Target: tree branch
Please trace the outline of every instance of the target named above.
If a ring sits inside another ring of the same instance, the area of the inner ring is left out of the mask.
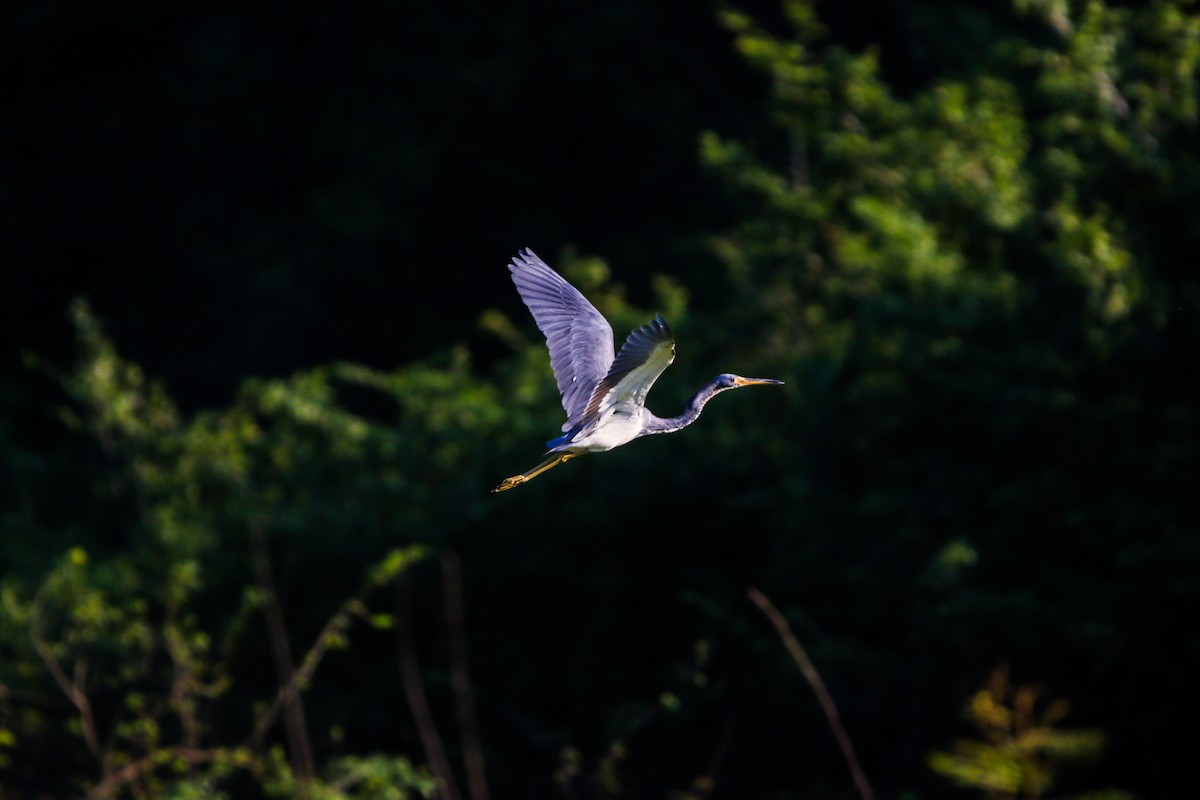
[[[397,588],[398,615],[397,636],[400,670],[406,698],[432,771],[439,782],[443,800],[460,800],[461,796],[447,757],[441,738],[437,730],[420,675],[420,669],[414,642],[411,606],[411,576],[406,576]]]
[[[41,589],[33,601],[29,627],[29,635],[36,651],[57,684],[80,715],[82,734],[86,745],[101,767],[102,777],[107,778],[110,772],[108,759],[100,742],[90,701],[82,687],[68,677],[38,629],[42,593]],[[80,672],[81,662],[77,662],[76,671]]]
[[[490,796],[469,668],[461,563],[457,555],[447,551],[441,558],[445,610],[448,632],[451,678],[463,747],[463,757],[467,786],[471,800],[488,800]]]
[[[362,601],[365,591],[346,601],[326,623],[303,658],[300,668],[294,671],[288,681],[280,687],[275,698],[270,705],[260,716],[253,731],[242,745],[257,748],[283,708],[298,697],[302,686],[310,682],[321,661],[339,634],[343,634],[349,628],[352,616]]]
[[[262,608],[268,634],[268,639],[282,691],[295,683],[296,672],[287,641],[286,628],[274,585],[265,533],[260,524],[252,522],[250,526],[251,560],[258,585],[262,595]],[[315,766],[301,698],[297,691],[287,692],[283,704],[285,734],[292,763],[301,787],[307,786],[315,776]]]
[[[112,796],[123,786],[135,780],[143,773],[153,768],[162,761],[164,755],[182,759],[191,765],[211,762],[228,752],[220,749],[206,750],[183,746],[157,751],[134,761],[113,772],[87,793],[84,800],[101,800]]]
[[[874,800],[874,794],[860,765],[851,742],[840,720],[840,716],[832,698],[818,672],[792,631],[788,622],[767,597],[753,586],[746,590],[749,597],[762,611],[776,629],[783,643],[817,697],[842,752],[853,779],[863,800]]]

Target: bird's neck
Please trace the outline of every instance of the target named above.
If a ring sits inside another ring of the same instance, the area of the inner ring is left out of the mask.
[[[684,428],[696,421],[701,414],[706,403],[717,394],[724,391],[724,387],[718,387],[717,381],[714,380],[702,388],[693,396],[682,414],[669,418],[662,418],[653,416],[650,422],[643,431],[641,435],[646,435],[675,432]]]

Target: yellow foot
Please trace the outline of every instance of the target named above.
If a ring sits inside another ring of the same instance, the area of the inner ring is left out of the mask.
[[[559,464],[577,456],[577,454],[569,454],[555,453],[536,467],[524,473],[507,478],[491,491],[495,493],[508,490],[528,481]]]
[[[511,489],[529,480],[523,475],[515,475],[505,479],[497,486],[491,492],[496,493]]]

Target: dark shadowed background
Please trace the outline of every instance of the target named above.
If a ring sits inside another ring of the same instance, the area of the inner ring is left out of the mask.
[[[14,3],[0,11],[4,95],[0,171],[0,797],[629,798],[954,797],[1180,797],[1193,786],[1200,591],[1196,253],[1200,242],[1200,15],[1184,0],[1135,5],[1070,0],[703,3],[611,1],[593,9],[554,3],[158,4]],[[678,335],[678,359],[649,396],[655,413],[677,414],[695,388],[722,371],[783,378],[787,386],[722,395],[692,429],[568,464],[509,494],[488,494],[498,479],[534,465],[562,422],[546,351],[504,268],[520,247],[531,247],[584,291],[624,335],[660,311]],[[817,695],[748,588],[769,597],[821,675],[862,766],[856,782]]]

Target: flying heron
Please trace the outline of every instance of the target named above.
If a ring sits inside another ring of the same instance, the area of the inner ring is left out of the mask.
[[[615,359],[613,329],[596,308],[579,292],[528,248],[519,252],[508,267],[518,291],[545,337],[567,421],[562,425],[564,435],[547,443],[547,459],[527,472],[506,478],[492,492],[509,490],[578,455],[607,451],[646,435],[676,432],[695,422],[710,399],[723,391],[747,386],[783,384],[778,380],[721,374],[696,393],[680,416],[660,418],[645,408],[646,395],[658,377],[675,359],[675,342],[671,330],[661,316],[631,332]]]

